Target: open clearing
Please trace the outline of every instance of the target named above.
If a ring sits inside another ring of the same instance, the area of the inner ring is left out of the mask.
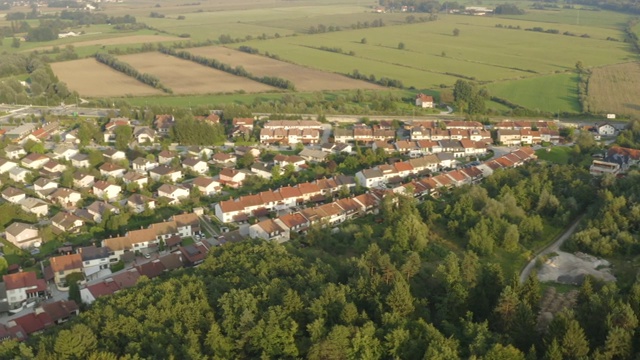
[[[147,73],[158,77],[163,84],[173,90],[175,94],[190,94],[219,93],[240,91],[251,92],[262,92],[276,90],[276,88],[241,77],[232,75],[225,72],[206,67],[193,62],[155,52],[121,56],[119,59],[129,64],[142,73]]]
[[[578,252],[574,254],[560,251],[556,251],[557,256],[550,257],[544,264],[538,273],[538,279],[542,282],[552,281],[565,284],[580,285],[586,276],[591,276],[599,280],[610,282],[617,279],[610,273],[610,263],[604,259],[600,259],[590,255]]]
[[[589,80],[588,91],[588,102],[592,113],[611,113],[629,115],[640,115],[640,103],[638,100],[640,97],[640,64],[634,62],[603,67],[593,69]]]
[[[74,47],[78,47],[98,45],[123,45],[134,44],[153,43],[167,41],[172,41],[181,40],[180,38],[171,36],[149,35],[136,35],[132,36],[127,36],[107,38],[83,41],[71,42],[59,45],[57,46],[73,45]],[[29,51],[40,50],[38,51],[51,50],[55,46],[47,46],[45,47],[41,47],[29,49]],[[78,37],[68,38],[66,39],[75,39],[80,40],[82,36]]]
[[[223,63],[229,64],[233,66],[241,66],[253,74],[259,76],[270,76],[279,77],[290,81],[294,83],[297,90],[304,91],[336,90],[353,89],[383,89],[383,87],[370,83],[356,80],[337,74],[325,72],[296,65],[258,55],[254,55],[240,51],[223,47],[200,47],[186,50],[190,53],[217,60]]]
[[[99,62],[92,58],[55,63],[51,64],[52,69],[58,78],[65,82],[71,90],[77,91],[81,96],[92,97],[116,97],[128,95],[138,96],[163,94],[160,90],[150,87]]]

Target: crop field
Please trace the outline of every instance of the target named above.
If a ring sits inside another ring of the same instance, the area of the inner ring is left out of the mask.
[[[606,41],[606,37],[620,37],[619,31],[605,28],[589,28],[591,38],[586,38],[528,31],[496,28],[496,24],[519,26],[523,29],[536,27],[551,28],[576,34],[584,34],[585,27],[573,25],[542,23],[507,19],[446,15],[443,19],[433,22],[291,37],[261,41],[254,41],[244,44],[275,54],[288,61],[307,66],[340,73],[350,72],[357,69],[362,73],[402,80],[406,85],[418,88],[433,88],[442,84],[451,85],[459,78],[474,78],[480,81],[514,80],[560,72],[574,68],[576,61],[580,60],[588,67],[628,61],[632,56],[623,42]],[[345,53],[354,52],[354,56],[328,52],[317,49],[324,46],[340,48]],[[455,27],[460,30],[460,36],[453,36],[452,32]],[[403,50],[398,49],[400,41],[404,46]]]
[[[542,111],[555,113],[560,112],[580,112],[580,106],[578,102],[577,91],[577,75],[570,72],[569,73],[537,77],[515,81],[494,83],[487,86],[491,95],[507,99],[516,104],[532,109],[537,109]]]
[[[611,113],[629,115],[640,115],[640,103],[638,100],[640,97],[640,64],[636,63],[627,63],[597,68],[592,70],[592,74],[589,80],[588,91],[588,101],[591,111],[595,113]]]
[[[187,49],[190,53],[214,59],[233,66],[241,66],[253,74],[259,76],[273,76],[283,78],[294,83],[297,90],[304,91],[336,90],[351,89],[382,89],[382,87],[374,84],[349,78],[341,75],[320,71],[281,61],[228,48],[227,47],[203,47]]]
[[[81,96],[92,97],[116,97],[128,95],[137,96],[154,95],[163,94],[160,90],[155,89],[142,83],[107,66],[98,62],[92,58],[50,64],[57,77],[66,83],[71,90],[77,91]]]
[[[147,73],[158,77],[162,83],[172,89],[175,94],[197,94],[241,91],[250,92],[261,92],[275,90],[275,88],[241,77],[233,75],[188,61],[156,52],[120,56],[119,59],[129,64],[142,73]]]
[[[114,37],[104,36],[100,38],[91,40],[83,40],[84,36],[62,39],[60,39],[56,45],[41,47],[30,48],[29,51],[38,50],[50,50],[55,46],[73,45],[75,47],[103,46],[118,45],[124,45],[163,42],[180,40],[179,38],[170,36],[152,35],[143,35],[121,36]]]

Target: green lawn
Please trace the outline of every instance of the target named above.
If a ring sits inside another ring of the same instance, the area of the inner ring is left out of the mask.
[[[488,85],[491,94],[498,97],[506,99],[516,104],[532,109],[538,109],[542,111],[555,113],[562,112],[566,112],[577,113],[581,110],[578,102],[577,93],[577,84],[578,80],[576,74],[570,72],[561,74],[538,77],[514,81],[501,82]]]
[[[569,159],[571,155],[572,150],[570,147],[562,146],[543,148],[536,151],[536,154],[540,160],[544,160],[559,164],[567,164]]]

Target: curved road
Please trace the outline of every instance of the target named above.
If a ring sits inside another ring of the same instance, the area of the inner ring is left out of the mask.
[[[535,266],[536,265],[536,261],[541,255],[545,255],[559,250],[561,246],[575,231],[578,225],[585,215],[586,214],[582,214],[568,227],[564,231],[561,235],[559,235],[555,241],[551,244],[539,251],[527,265],[523,269],[520,274],[519,279],[520,283],[524,283]]]

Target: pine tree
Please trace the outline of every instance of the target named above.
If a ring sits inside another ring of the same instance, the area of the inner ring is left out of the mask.
[[[563,337],[561,342],[562,350],[565,359],[585,359],[590,351],[588,342],[585,335],[584,331],[580,325],[576,320],[571,320],[568,325],[566,332]]]

